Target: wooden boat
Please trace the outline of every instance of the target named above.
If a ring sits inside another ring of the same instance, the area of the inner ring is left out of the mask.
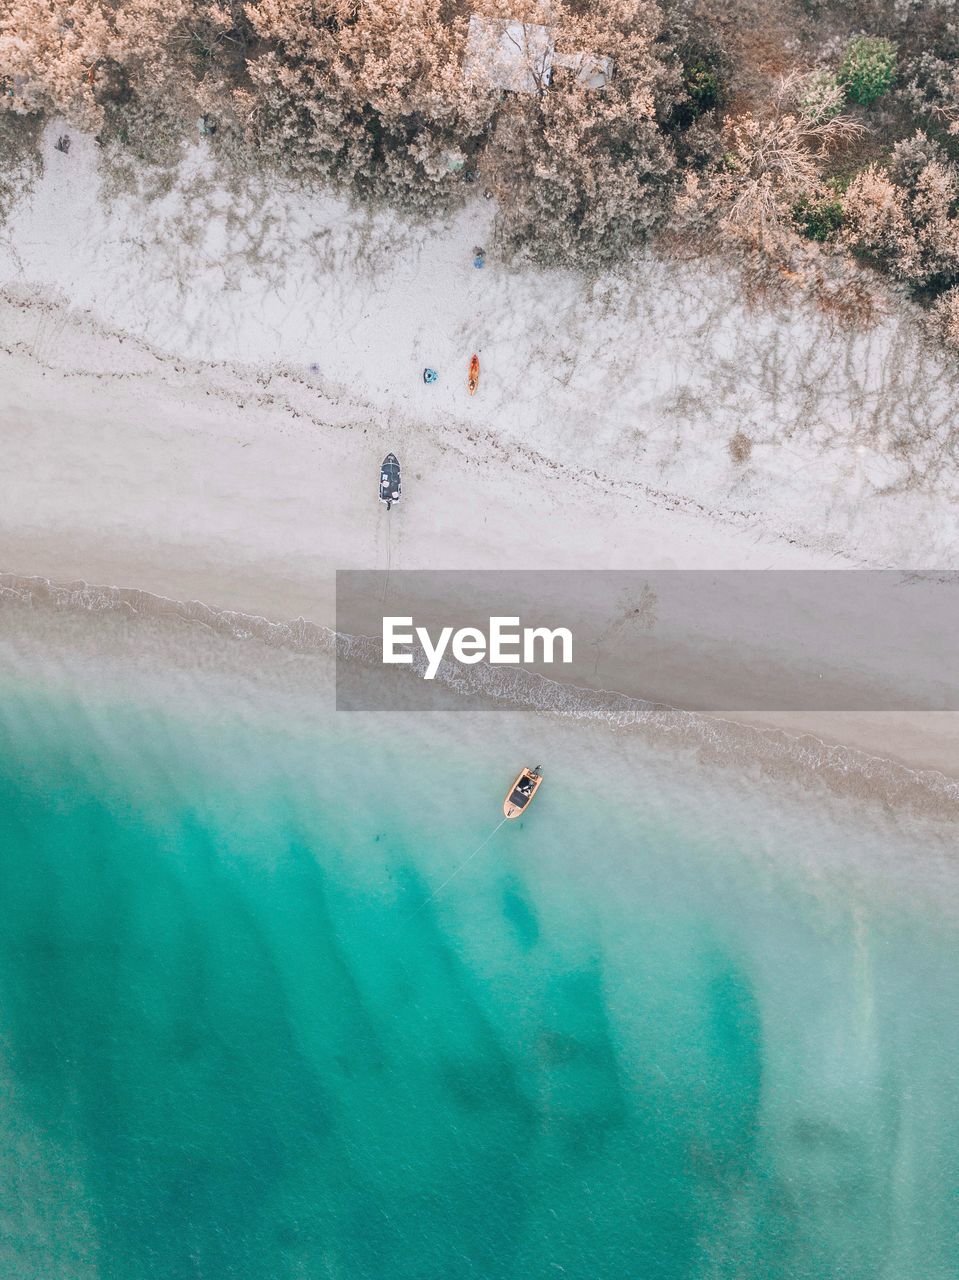
[[[470,396],[475,394],[478,386],[480,371],[480,364],[478,355],[474,353],[470,360],[468,372],[468,388]]]
[[[380,501],[386,504],[388,511],[392,504],[400,500],[401,492],[400,466],[397,457],[391,453],[386,456],[381,466],[380,474],[379,495]]]
[[[511,787],[504,801],[503,808],[506,819],[514,819],[525,811],[543,780],[540,771],[540,765],[532,769],[526,767],[520,772]]]

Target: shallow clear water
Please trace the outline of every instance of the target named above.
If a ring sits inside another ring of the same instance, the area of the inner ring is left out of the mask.
[[[166,686],[95,684],[93,662],[56,667],[56,678],[0,686],[0,1097],[0,1273],[20,1277],[344,1277],[505,1277],[934,1280],[959,1274],[954,1215],[959,1182],[955,981],[959,952],[948,838],[772,790],[760,780],[661,757],[610,733],[520,717],[393,719],[328,714],[240,679],[227,683],[198,668]],[[433,901],[428,896],[495,826],[502,792],[518,764],[536,754],[548,777],[529,819],[502,829]]]

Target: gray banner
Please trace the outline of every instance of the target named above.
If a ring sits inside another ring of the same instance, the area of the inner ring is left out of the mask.
[[[337,574],[337,704],[340,709],[450,708],[450,687],[489,693],[508,704],[510,683],[534,678],[587,691],[610,692],[701,712],[768,711],[949,711],[959,709],[959,573],[879,571],[396,571],[342,571]],[[546,661],[541,637],[525,654],[522,642],[500,646],[503,654],[517,654],[517,662],[460,661],[453,650],[472,658],[491,634],[493,618],[513,619],[505,630],[562,629],[570,633],[571,661],[561,661],[563,644],[556,640],[552,662]],[[394,651],[411,654],[411,665],[383,664],[384,618],[413,620],[391,624],[397,636],[414,633],[412,644],[394,644]],[[371,679],[370,669],[395,674],[396,680]],[[444,628],[450,628],[441,660],[437,656]]]

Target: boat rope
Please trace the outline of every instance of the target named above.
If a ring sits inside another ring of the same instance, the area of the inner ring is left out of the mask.
[[[491,840],[508,819],[504,816],[479,844],[473,850],[428,897],[415,908],[400,924],[406,923],[437,898],[451,882],[482,850]]]
[[[381,604],[385,604],[388,589],[391,567],[391,549],[389,509],[388,508],[387,513],[386,544],[386,570]]]

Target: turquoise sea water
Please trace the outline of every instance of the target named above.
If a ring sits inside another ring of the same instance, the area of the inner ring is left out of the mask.
[[[955,1218],[959,1180],[957,933],[949,840],[793,796],[684,758],[665,762],[603,730],[498,715],[466,728],[462,716],[389,721],[298,709],[196,671],[171,688],[95,686],[96,665],[0,686],[0,905],[0,1274],[6,1277],[270,1278],[689,1280],[946,1280],[959,1274]],[[496,824],[502,791],[527,754],[544,760],[548,779],[528,819],[501,830],[433,902],[428,896]]]

